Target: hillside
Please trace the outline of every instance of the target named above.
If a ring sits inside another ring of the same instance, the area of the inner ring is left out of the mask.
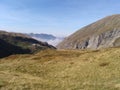
[[[120,14],[116,15],[114,15],[106,17],[89,25],[85,27],[84,27],[73,34],[71,35],[58,45],[57,47],[61,49],[86,49],[84,48],[96,49],[109,47],[113,47],[120,46],[120,41],[119,43],[120,39]]]
[[[29,36],[19,33],[13,33],[2,31],[0,31],[0,57],[4,57],[12,54],[19,54],[32,53],[45,49],[55,49],[53,46],[48,44],[44,42],[38,41],[34,39]]]
[[[108,48],[110,49],[94,50],[56,50],[45,50],[33,55],[14,55],[1,59],[0,60],[0,90],[120,90],[120,48]]]

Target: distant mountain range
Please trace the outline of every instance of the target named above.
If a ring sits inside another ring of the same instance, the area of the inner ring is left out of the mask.
[[[46,42],[51,45],[55,46],[60,43],[60,42],[64,40],[64,37],[59,37],[49,34],[39,34],[29,33],[31,34],[26,34],[29,35],[31,37],[41,41]]]
[[[62,49],[97,49],[111,47],[116,47],[120,46],[120,14],[118,14],[116,15],[108,16],[100,20],[89,25],[85,27],[84,27],[68,37],[64,40],[58,45],[57,44],[57,48]]]
[[[18,33],[14,33],[2,31],[0,31],[0,58],[3,57],[8,56],[14,54],[25,54],[37,52],[41,50],[48,49],[48,48],[51,49],[55,49],[55,47],[52,47],[54,46],[47,44],[49,43],[42,42],[32,38],[31,37],[24,34]]]
[[[29,35],[29,36],[41,39],[46,40],[53,40],[57,38],[57,37],[54,36],[50,34],[37,34],[31,33],[27,35]]]

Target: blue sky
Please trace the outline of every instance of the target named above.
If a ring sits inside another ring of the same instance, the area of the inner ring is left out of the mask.
[[[55,35],[64,36],[69,35],[79,29],[106,16],[114,14],[120,14],[120,0],[0,0],[0,30],[4,30],[13,32],[32,33],[30,32],[37,33],[47,33]]]

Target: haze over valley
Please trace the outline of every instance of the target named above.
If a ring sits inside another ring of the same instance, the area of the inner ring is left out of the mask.
[[[31,34],[26,34],[36,39],[41,41],[46,42],[49,44],[54,45],[52,46],[57,46],[60,42],[64,40],[65,37],[53,36],[55,35],[47,34],[39,34],[29,33]]]

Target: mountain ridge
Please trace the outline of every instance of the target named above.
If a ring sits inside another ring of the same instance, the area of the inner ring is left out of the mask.
[[[51,34],[47,34],[41,33],[39,34],[35,33],[31,33],[26,35],[37,38],[49,40],[49,39],[53,39],[53,40],[57,38]]]

